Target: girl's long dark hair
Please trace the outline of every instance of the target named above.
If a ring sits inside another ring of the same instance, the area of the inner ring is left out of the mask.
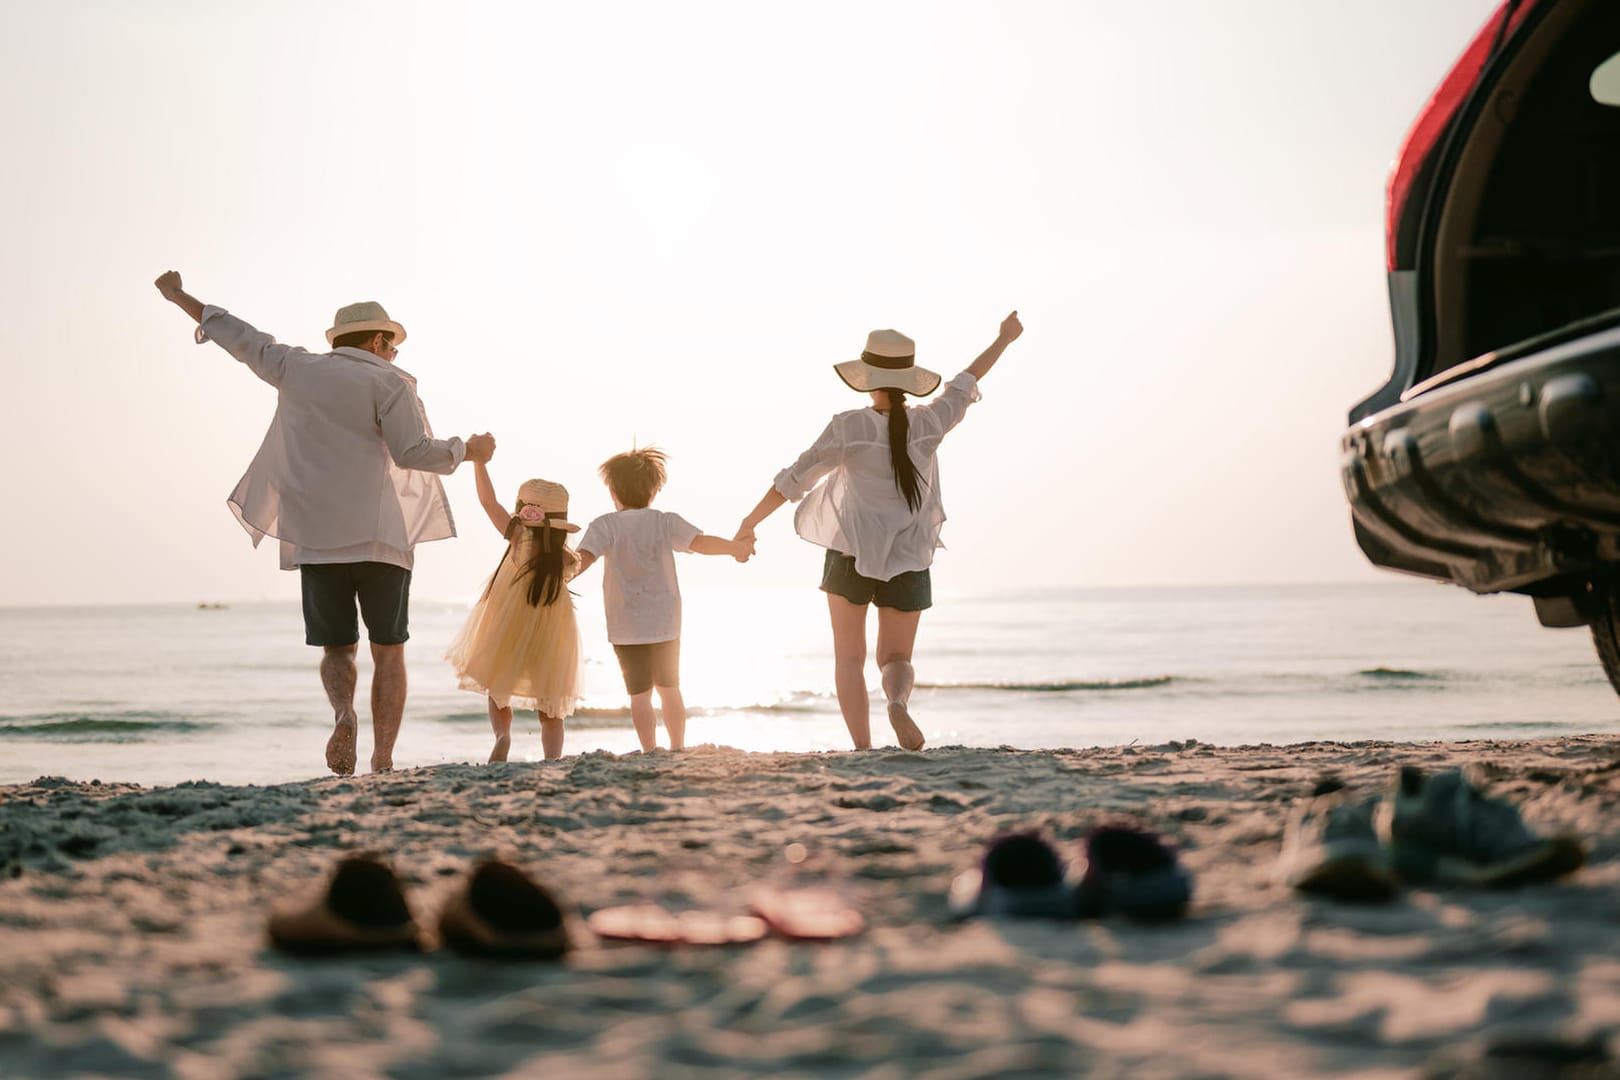
[[[531,607],[548,606],[556,601],[563,591],[568,555],[565,544],[566,533],[546,525],[534,527],[535,534],[527,565],[518,568],[518,576],[530,575],[527,599]],[[503,558],[512,558],[524,529],[531,528],[513,515],[506,529],[509,546]],[[486,596],[494,583],[492,578]]]
[[[891,459],[896,487],[912,511],[917,511],[921,502],[920,484],[914,464],[909,456],[909,427],[903,392],[893,387],[886,390],[889,403],[888,423]]]

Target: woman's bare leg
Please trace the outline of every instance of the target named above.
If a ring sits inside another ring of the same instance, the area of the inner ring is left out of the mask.
[[[488,712],[495,740],[488,762],[505,762],[508,758],[510,743],[510,734],[513,715],[511,708],[497,705],[493,699],[487,699]]]
[[[827,597],[834,642],[836,691],[842,714],[856,749],[868,749],[871,745],[869,722],[869,693],[864,678],[866,651],[865,632],[867,605],[857,605],[836,594],[828,593]]]
[[[907,750],[920,750],[925,744],[924,736],[909,714],[908,702],[914,683],[914,670],[911,660],[921,612],[906,612],[880,607],[878,613],[877,658],[890,721],[901,747]]]
[[[551,717],[543,713],[537,713],[540,724],[544,760],[559,760],[562,756],[564,737],[564,723],[562,719]]]
[[[663,721],[671,750],[684,749],[686,714],[683,695],[678,687],[656,687],[659,698]]]
[[[656,748],[656,719],[652,699],[653,690],[649,689],[631,697],[631,711],[633,723],[643,752],[650,752]]]

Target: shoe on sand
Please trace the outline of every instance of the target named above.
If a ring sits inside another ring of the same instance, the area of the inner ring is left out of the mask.
[[[560,956],[573,946],[567,916],[552,892],[509,863],[488,859],[475,866],[448,901],[440,914],[438,927],[441,940],[448,947],[469,955],[522,959],[548,959]]]
[[[421,930],[412,915],[400,883],[389,866],[373,857],[357,856],[343,859],[335,868],[324,891],[310,902],[285,904],[270,914],[266,928],[272,945],[284,951],[308,955],[324,955],[373,950],[421,950]]]
[[[1530,829],[1512,804],[1482,794],[1463,771],[1454,769],[1430,775],[1411,765],[1399,770],[1390,829],[1390,855],[1396,871],[1404,880],[1426,884],[1501,887],[1548,880],[1573,872],[1585,863],[1585,852],[1580,839],[1567,833],[1545,839]]]
[[[827,941],[850,937],[861,933],[865,926],[864,917],[846,902],[835,889],[824,887],[812,887],[781,889],[762,887],[750,894],[750,908],[778,936],[797,941]]]
[[[1036,834],[1030,832],[1005,835],[994,840],[987,846],[979,867],[962,872],[953,880],[947,900],[952,915],[959,919],[978,916],[997,917],[1066,919],[1074,917],[1072,890],[1065,880],[1064,866],[1053,847]]]
[[[673,913],[653,903],[598,909],[587,918],[587,925],[599,938],[669,945],[733,945],[750,943],[762,939],[768,931],[766,923],[758,917],[746,915],[730,915],[700,910],[690,910]]]
[[[1380,901],[1394,898],[1400,885],[1377,833],[1374,820],[1379,800],[1376,796],[1356,799],[1335,779],[1320,783],[1310,797],[1297,803],[1285,828],[1284,840],[1277,873],[1283,884],[1298,891],[1345,901]]]
[[[1180,864],[1174,850],[1152,833],[1127,825],[1094,828],[1086,840],[1087,868],[1074,891],[1074,915],[1080,918],[1095,918],[1116,914],[1142,921],[1167,921],[1184,915],[1194,889],[1191,874]]]

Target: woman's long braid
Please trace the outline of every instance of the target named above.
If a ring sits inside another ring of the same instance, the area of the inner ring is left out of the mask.
[[[888,422],[891,457],[897,489],[905,499],[909,508],[914,511],[922,504],[919,480],[913,463],[909,456],[909,424],[904,402],[905,394],[896,388],[887,388],[887,395],[889,403]]]

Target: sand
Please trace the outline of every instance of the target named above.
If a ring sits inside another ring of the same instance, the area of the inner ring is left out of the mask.
[[[1620,1051],[1620,744],[1607,737],[1517,742],[1216,748],[1195,744],[1046,752],[965,749],[762,755],[704,746],[679,754],[584,755],[549,764],[456,765],[260,788],[194,784],[159,789],[45,779],[0,790],[0,1076],[249,1076],[846,1076],[1353,1077],[1616,1075],[1610,1065],[1538,1074],[1533,1061]],[[474,961],[443,952],[322,960],[282,957],[264,944],[266,905],[319,881],[340,855],[357,849],[387,852],[428,924],[473,858],[496,853],[520,863],[557,888],[579,912],[636,901],[737,911],[756,884],[830,883],[866,914],[867,932],[849,941],[813,945],[770,938],[750,946],[710,949],[592,943],[560,963]],[[1539,828],[1573,827],[1591,843],[1591,865],[1563,882],[1503,892],[1409,890],[1390,906],[1359,907],[1302,899],[1272,881],[1288,807],[1325,772],[1372,791],[1405,765],[1473,764]],[[1036,828],[1071,855],[1090,826],[1126,818],[1174,838],[1198,883],[1189,917],[1171,924],[949,921],[947,885],[998,832]],[[1528,1043],[1534,1060],[1501,1056]]]

